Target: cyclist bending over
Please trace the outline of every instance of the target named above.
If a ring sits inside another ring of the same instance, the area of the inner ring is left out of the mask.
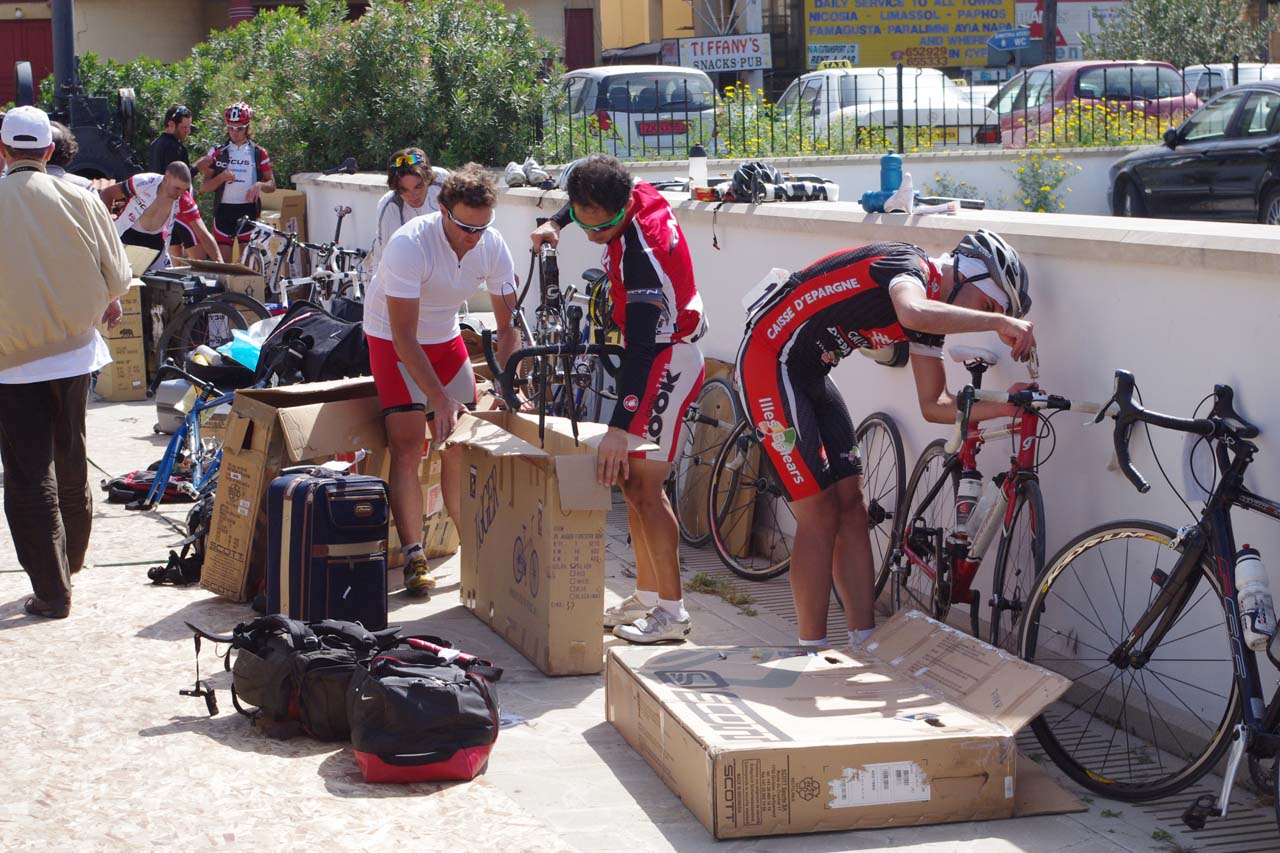
[[[797,522],[790,574],[802,646],[826,645],[826,618],[833,580],[844,603],[850,646],[864,642],[874,628],[874,570],[866,505],[862,491],[862,463],[854,441],[855,427],[839,391],[828,374],[833,366],[856,349],[874,349],[910,341],[911,362],[921,412],[930,423],[953,423],[956,412],[955,398],[947,389],[941,349],[945,333],[995,331],[1011,348],[1014,359],[1028,360],[1035,345],[1032,324],[1024,318],[1031,304],[1026,270],[1015,250],[996,234],[982,230],[964,237],[953,251],[935,259],[914,245],[886,242],[836,252],[801,270],[751,310],[737,360],[740,399],[785,489]],[[972,409],[975,421],[1014,413],[1011,406],[979,402]]]
[[[625,350],[619,374],[618,400],[598,452],[598,477],[605,486],[620,483],[628,508],[628,524],[636,556],[637,590],[620,604],[605,611],[604,622],[620,639],[643,644],[683,640],[690,634],[690,620],[683,604],[679,567],[677,522],[664,490],[685,412],[702,386],[704,367],[703,355],[695,342],[706,331],[688,245],[668,203],[650,184],[635,181],[618,160],[601,154],[575,162],[566,185],[569,203],[532,235],[535,252],[544,241],[556,246],[561,228],[576,221],[591,242],[605,247],[603,262],[609,277],[615,320],[624,334]],[[628,455],[628,433],[658,443],[660,450]]]

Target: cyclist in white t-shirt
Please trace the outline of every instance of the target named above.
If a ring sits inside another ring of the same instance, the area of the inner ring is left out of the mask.
[[[404,574],[409,595],[427,595],[435,584],[422,551],[420,522],[401,525],[400,519],[422,519],[423,509],[418,474],[429,411],[433,419],[432,438],[439,443],[451,433],[461,412],[476,401],[474,377],[458,321],[458,308],[484,284],[488,288],[498,330],[497,351],[503,362],[519,344],[510,320],[516,278],[510,251],[500,234],[492,228],[497,197],[495,180],[478,164],[470,163],[445,179],[439,195],[440,211],[412,219],[398,229],[388,241],[365,299],[364,327],[369,345],[371,367],[383,412],[391,457],[390,498],[405,557]],[[456,449],[444,453],[441,478],[446,508],[452,518],[459,521],[460,462]]]
[[[387,180],[389,191],[382,196],[376,208],[376,233],[366,268],[376,270],[383,249],[397,229],[415,217],[440,210],[438,199],[444,179],[450,174],[446,169],[432,166],[422,149],[412,147],[395,151],[389,162]]]

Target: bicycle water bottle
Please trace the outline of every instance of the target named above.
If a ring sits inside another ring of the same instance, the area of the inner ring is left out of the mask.
[[[987,482],[977,506],[970,518],[967,531],[972,542],[970,550],[970,559],[980,562],[1002,524],[1005,509],[1007,505],[1007,498],[999,481],[993,480]]]
[[[955,507],[956,514],[955,527],[955,532],[964,534],[982,491],[982,476],[979,471],[971,469],[960,472],[956,490]]]
[[[892,192],[900,188],[903,174],[903,158],[892,151],[881,157],[881,191]]]
[[[701,144],[692,146],[689,155],[689,186],[691,194],[698,188],[706,188],[708,184],[708,162],[706,150]]]
[[[1235,564],[1237,592],[1243,638],[1248,646],[1255,651],[1265,650],[1275,630],[1276,615],[1265,566],[1261,560],[1258,550],[1246,544],[1237,554]]]

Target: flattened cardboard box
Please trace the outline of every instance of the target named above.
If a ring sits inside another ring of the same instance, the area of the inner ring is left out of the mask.
[[[371,377],[261,389],[237,391],[225,429],[223,456],[200,586],[238,602],[252,597],[251,578],[264,571],[267,519],[264,499],[271,481],[286,464],[325,460],[336,454],[363,449],[378,450],[386,445],[382,416]]]
[[[716,838],[755,836],[1004,818],[1015,814],[1016,732],[1066,690],[1069,680],[1016,658],[916,612],[906,612],[880,627],[861,660],[833,650],[816,654],[787,649],[613,647],[609,653],[607,679],[607,717]]]
[[[606,514],[611,505],[611,491],[595,481],[595,446],[607,428],[599,424],[579,424],[581,442],[575,443],[568,419],[546,418],[545,444],[539,440],[537,418],[508,412],[484,412],[463,417],[447,444],[463,446],[461,497],[461,596],[464,604],[547,675],[592,674],[603,670],[603,604]],[[635,442],[634,449],[653,447]]]

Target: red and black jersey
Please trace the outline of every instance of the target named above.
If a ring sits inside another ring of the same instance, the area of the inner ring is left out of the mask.
[[[877,349],[908,340],[916,352],[940,353],[944,336],[927,334],[904,328],[899,322],[889,294],[889,284],[903,274],[917,279],[930,299],[939,299],[941,277],[925,251],[906,243],[882,242],[830,254],[793,275],[784,287],[750,317],[742,347],[762,347],[777,354],[777,360],[787,366],[794,376],[824,376],[833,366],[856,349]]]

